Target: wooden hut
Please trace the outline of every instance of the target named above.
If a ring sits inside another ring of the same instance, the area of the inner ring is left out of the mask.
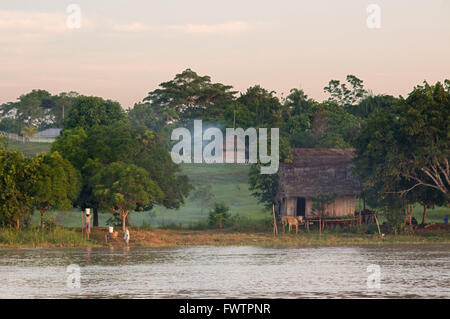
[[[355,214],[355,198],[361,193],[361,184],[359,178],[352,173],[354,150],[350,149],[317,149],[297,148],[292,150],[293,163],[280,163],[278,192],[275,200],[276,210],[278,217],[287,216],[302,216],[308,219],[316,216],[312,209],[313,203],[313,198],[322,195],[336,195],[334,203],[326,206],[324,217],[332,217],[337,218]]]

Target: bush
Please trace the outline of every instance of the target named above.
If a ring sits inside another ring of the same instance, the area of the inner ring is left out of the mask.
[[[397,210],[387,213],[386,216],[387,222],[387,226],[394,234],[398,234],[404,230],[405,222],[405,216],[404,211],[400,209],[401,210]]]
[[[214,206],[213,211],[212,209],[209,213],[209,225],[214,226],[220,229],[224,228],[228,223],[229,220],[231,216],[228,212],[229,208],[226,204],[222,203],[215,203]]]

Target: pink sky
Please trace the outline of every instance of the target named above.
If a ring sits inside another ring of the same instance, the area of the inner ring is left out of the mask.
[[[68,29],[66,7],[70,2],[52,0],[37,4],[33,1],[19,1],[13,4],[0,0],[0,103],[14,100],[20,95],[35,89],[44,89],[54,94],[64,91],[76,91],[83,94],[100,96],[119,101],[126,109],[141,100],[160,83],[171,79],[186,68],[190,68],[202,75],[210,75],[214,81],[232,85],[239,91],[256,84],[285,95],[292,88],[302,88],[310,96],[319,100],[324,99],[323,87],[332,79],[345,79],[346,74],[353,74],[364,80],[366,87],[374,92],[405,96],[415,86],[425,80],[433,83],[450,77],[450,1],[441,0],[419,1],[414,0],[372,1],[351,0],[345,1],[320,0],[316,1],[271,1],[265,0],[231,1],[136,1],[131,5],[124,1],[79,1],[82,19],[80,29]],[[367,5],[377,2],[381,9],[381,29],[367,28]]]

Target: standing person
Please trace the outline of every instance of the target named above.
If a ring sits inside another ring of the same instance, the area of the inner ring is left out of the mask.
[[[89,239],[91,228],[91,219],[92,215],[90,213],[90,209],[88,208],[86,208],[86,212],[85,227],[86,232],[87,236],[88,240]]]
[[[124,240],[126,244],[127,247],[129,247],[130,234],[128,228],[126,228],[124,235]]]

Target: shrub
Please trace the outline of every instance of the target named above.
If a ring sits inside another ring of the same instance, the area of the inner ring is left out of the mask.
[[[229,208],[226,204],[222,203],[218,203],[216,202],[213,209],[209,213],[209,224],[216,227],[220,229],[224,228],[231,216],[228,212]]]

